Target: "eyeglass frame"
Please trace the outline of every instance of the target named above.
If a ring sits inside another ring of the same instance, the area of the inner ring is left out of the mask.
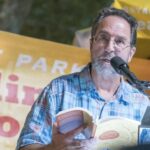
[[[93,42],[98,43],[99,41],[99,44],[104,44],[100,46],[104,46],[108,45],[108,44],[111,40],[111,35],[110,35],[107,33],[103,32],[101,33],[96,37],[97,36],[91,36],[93,37],[89,40],[95,41]],[[117,46],[116,42],[115,41],[114,39],[113,42],[115,50],[121,51],[123,48],[123,50],[127,48],[127,47],[131,47],[131,42],[127,42],[129,43],[124,45],[126,46]],[[106,43],[101,43],[103,42],[99,40],[105,40],[105,39],[101,39],[100,36],[102,34],[103,34],[107,35],[105,34],[109,35],[109,39],[106,39],[108,41],[102,41],[104,42]],[[119,41],[120,39],[124,39],[124,38],[120,36],[119,38],[118,36]]]

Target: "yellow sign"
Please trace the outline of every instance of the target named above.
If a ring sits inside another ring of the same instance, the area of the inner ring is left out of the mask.
[[[150,16],[150,2],[147,0],[135,0],[137,1],[129,0],[115,0],[114,4],[113,2],[113,7],[126,10],[128,13],[132,15],[137,19],[138,23],[138,35],[137,46],[137,50],[138,50],[136,54],[137,57],[148,58],[150,58]]]
[[[1,106],[0,113],[0,150],[10,150],[15,149],[17,139],[20,131],[22,127],[26,116],[31,106],[41,90],[54,78],[61,75],[78,71],[88,62],[89,58],[89,52],[86,50],[62,44],[26,37],[4,32],[0,32],[0,102]]]

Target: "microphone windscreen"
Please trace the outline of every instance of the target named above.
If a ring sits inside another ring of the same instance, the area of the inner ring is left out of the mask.
[[[110,61],[110,62],[112,66],[115,70],[117,73],[122,74],[122,72],[121,68],[124,67],[125,67],[129,68],[125,61],[121,58],[117,56],[113,57]]]

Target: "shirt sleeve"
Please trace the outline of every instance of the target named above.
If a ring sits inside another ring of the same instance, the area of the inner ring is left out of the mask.
[[[55,106],[53,106],[52,98],[51,96],[49,87],[47,86],[42,92],[38,98],[33,105],[26,119],[24,126],[18,139],[16,150],[17,150],[21,147],[31,144],[39,143],[40,144],[47,144],[51,143],[52,137],[52,124],[54,123],[55,119],[55,113],[54,115],[55,110]]]

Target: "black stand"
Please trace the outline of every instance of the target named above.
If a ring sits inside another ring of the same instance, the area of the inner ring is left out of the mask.
[[[134,80],[128,80],[128,81],[132,86],[136,88],[144,94],[149,97],[150,100],[150,95],[149,95],[144,91],[146,90],[150,90],[150,81],[144,81],[138,80],[134,74],[132,74],[133,76],[132,75],[133,79]]]

